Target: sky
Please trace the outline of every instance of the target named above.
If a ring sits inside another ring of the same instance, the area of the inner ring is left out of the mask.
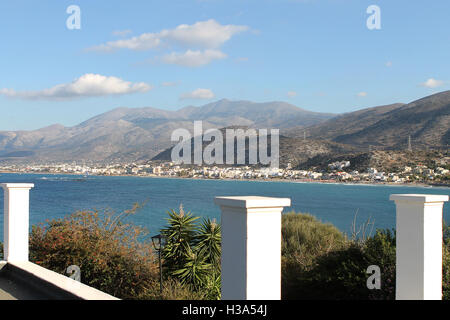
[[[400,102],[407,103],[425,96],[450,89],[450,18],[450,1],[446,0],[368,0],[172,0],[158,1],[144,0],[110,1],[80,0],[57,0],[23,1],[0,1],[0,130],[33,130],[57,123],[67,126],[73,126],[94,116],[118,107],[153,107],[168,110],[176,110],[189,105],[199,106],[222,99],[255,101],[284,101],[305,109],[318,112],[339,113],[349,112],[364,108]]]

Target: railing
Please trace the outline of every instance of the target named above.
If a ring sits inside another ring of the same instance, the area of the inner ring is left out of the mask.
[[[221,207],[222,241],[222,300],[281,300],[281,213],[284,207],[290,206],[291,202],[289,198],[277,198],[250,196],[243,197],[215,197],[215,203]],[[442,224],[444,203],[450,199],[448,195],[394,194],[389,197],[396,205],[396,300],[442,300],[442,245],[443,237]],[[4,190],[4,258],[7,262],[27,270],[64,289],[85,298],[108,299],[113,297],[63,276],[28,262],[29,220],[29,191],[34,184],[7,184],[1,184]]]
[[[221,207],[222,229],[222,299],[241,300],[259,299],[263,300],[280,299],[281,295],[281,272],[280,268],[281,248],[281,212],[284,206],[290,206],[290,199],[280,198],[252,197],[217,197],[215,202]],[[394,200],[396,204],[396,300],[442,300],[442,252],[443,232],[442,228],[443,210],[443,203],[450,199],[445,195],[395,194],[390,196],[390,200]]]
[[[71,299],[115,300],[117,298],[65,276],[37,265],[29,261],[29,190],[35,186],[33,184],[15,183],[4,183],[0,185],[4,190],[4,259],[11,269],[16,273],[20,273],[20,277],[31,285],[42,287],[49,287],[48,291],[59,292],[55,296],[65,297]]]

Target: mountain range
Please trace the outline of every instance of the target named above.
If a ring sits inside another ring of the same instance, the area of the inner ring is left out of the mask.
[[[307,158],[319,154],[342,152],[358,149],[367,149],[369,145],[381,148],[405,148],[409,137],[415,146],[440,146],[450,144],[450,91],[444,91],[407,104],[397,103],[365,109],[343,114],[335,114],[312,112],[284,102],[274,102],[258,103],[247,101],[232,101],[224,99],[199,107],[189,106],[176,111],[163,110],[151,107],[137,108],[120,107],[94,117],[72,127],[67,127],[57,124],[31,131],[0,131],[0,159],[7,160],[38,161],[69,161],[76,160],[107,161],[124,161],[149,160],[171,147],[170,135],[176,128],[185,128],[192,132],[194,120],[203,120],[203,130],[233,126],[243,126],[253,128],[279,128],[283,136],[280,140],[280,154],[287,159]]]
[[[447,146],[450,142],[450,91],[445,91],[405,104],[399,103],[364,109],[354,112],[343,114],[315,125],[310,126],[307,130],[308,136],[312,138],[332,141],[359,147],[376,146],[398,149],[403,149],[407,144],[410,136],[411,141],[416,147],[437,146]],[[288,130],[288,135],[295,137],[303,135],[304,128],[292,128]]]
[[[33,131],[0,131],[0,159],[17,159],[47,161],[62,161],[81,160],[104,161],[131,161],[143,159],[150,159],[172,144],[170,138],[172,131],[178,128],[185,128],[192,132],[194,121],[203,120],[203,130],[239,125],[261,128],[287,128],[295,126],[303,127],[312,125],[331,118],[336,115],[308,111],[284,102],[277,102],[257,103],[246,101],[232,101],[225,99],[199,107],[189,106],[176,111],[162,110],[150,107],[138,108],[131,108],[121,107],[99,115],[72,127],[67,127],[57,124]]]

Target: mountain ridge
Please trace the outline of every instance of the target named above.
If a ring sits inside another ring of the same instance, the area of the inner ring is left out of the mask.
[[[193,132],[194,120],[202,120],[203,131],[213,128],[219,129],[234,126],[243,126],[251,128],[277,128],[284,137],[283,157],[287,159],[304,158],[303,153],[308,156],[360,149],[366,151],[372,146],[377,148],[398,149],[405,149],[410,136],[415,147],[444,146],[450,144],[450,91],[444,91],[407,103],[397,103],[363,109],[343,114],[335,114],[312,112],[281,101],[267,102],[257,102],[223,99],[197,107],[188,106],[175,111],[146,107],[137,108],[119,107],[93,117],[71,127],[56,124],[30,131],[0,131],[0,160],[19,158],[28,161],[68,161],[77,160],[108,161],[133,161],[137,159],[151,159],[175,144],[169,138],[174,129],[183,128]]]
[[[198,107],[188,106],[175,111],[158,109],[153,107],[130,108],[126,107],[118,107],[90,118],[73,127],[66,127],[57,124],[30,131],[0,131],[0,158],[8,158],[4,155],[25,153],[30,160],[76,160],[89,159],[95,161],[102,161],[119,160],[128,161],[138,158],[152,157],[172,144],[170,137],[171,132],[178,128],[184,128],[192,131],[194,120],[203,120],[203,130],[225,127],[232,125],[241,125],[268,128],[289,126],[289,124],[284,124],[296,116],[296,123],[305,126],[325,120],[333,116],[332,114],[320,113],[305,110],[284,102],[274,102],[258,103],[242,100],[234,101],[224,99]]]
[[[422,147],[431,146],[444,146],[450,143],[450,90],[427,96],[406,104],[399,103],[377,107],[364,109],[340,115],[307,128],[309,137],[326,140],[363,147],[371,145],[380,147],[401,149],[406,147],[410,136],[414,145]],[[292,128],[287,131],[290,136],[299,136],[304,133],[302,129]]]

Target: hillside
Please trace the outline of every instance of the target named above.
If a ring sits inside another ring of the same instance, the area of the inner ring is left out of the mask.
[[[342,161],[346,160],[350,161],[350,166],[345,170],[356,170],[364,173],[368,168],[375,168],[380,171],[389,172],[402,172],[405,166],[414,167],[418,165],[425,165],[429,168],[433,168],[437,166],[448,166],[450,163],[450,159],[448,151],[444,149],[440,151],[434,150],[427,151],[425,150],[416,150],[410,151],[404,150],[400,151],[396,150],[392,150],[384,151],[380,150],[368,152],[359,152],[336,154],[320,154],[300,163],[297,167],[299,169],[308,169],[314,167],[323,170],[327,169],[328,164],[338,161]]]
[[[172,144],[170,138],[172,131],[178,128],[184,128],[192,131],[194,120],[203,120],[203,130],[211,128],[218,128],[234,125],[241,125],[260,128],[287,128],[294,125],[306,126],[327,120],[334,115],[311,112],[283,102],[254,103],[247,101],[232,101],[224,99],[201,107],[188,107],[175,111],[162,110],[150,107],[140,108],[118,108],[94,117],[78,125],[71,127],[65,127],[59,124],[32,131],[0,131],[0,159],[13,159],[51,161],[91,160],[96,161],[133,161],[137,159],[150,159]]]
[[[328,141],[315,140],[299,138],[294,138],[281,135],[279,137],[280,167],[286,167],[290,162],[291,166],[296,166],[300,163],[307,161],[309,158],[321,155],[338,154],[352,152],[358,150],[350,146]],[[246,130],[250,128],[243,126],[232,126],[234,127],[223,128],[221,129],[223,140],[223,157],[222,162],[226,164],[226,145],[227,141],[225,131],[227,129],[241,129]],[[167,161],[172,161],[171,156],[173,147],[170,147],[155,156],[152,160]],[[249,164],[249,141],[248,137],[245,137],[245,163],[238,163],[241,164]],[[191,139],[190,143],[191,147],[191,163],[194,163],[194,139]],[[234,142],[234,154],[235,156],[234,163],[237,164],[237,139]],[[270,134],[267,138],[268,150],[267,152],[270,156],[271,144],[271,137]],[[203,150],[212,142],[202,142],[202,150]]]
[[[99,162],[148,160],[157,156],[172,146],[170,135],[175,129],[184,128],[192,132],[194,121],[199,120],[203,121],[203,131],[212,128],[224,128],[232,126],[242,126],[250,128],[279,128],[281,133],[280,144],[281,164],[297,164],[319,155],[335,156],[349,152],[365,152],[377,149],[401,150],[406,149],[409,136],[414,149],[447,145],[450,141],[450,91],[444,91],[407,104],[399,103],[365,109],[340,115],[313,112],[305,110],[284,102],[255,103],[248,101],[232,101],[225,99],[197,107],[189,106],[176,111],[162,110],[150,107],[138,108],[117,108],[89,119],[73,127],[67,127],[57,124],[32,131],[0,131],[0,160],[45,161],[61,161],[88,160]]]
[[[398,149],[406,148],[409,135],[413,145],[418,147],[433,146],[444,146],[450,143],[450,91],[444,91],[407,104],[394,104],[366,109],[344,114],[307,128],[308,136],[315,139],[322,139],[360,147],[377,146]],[[284,132],[288,135],[294,137],[303,135],[305,128],[292,128]]]

